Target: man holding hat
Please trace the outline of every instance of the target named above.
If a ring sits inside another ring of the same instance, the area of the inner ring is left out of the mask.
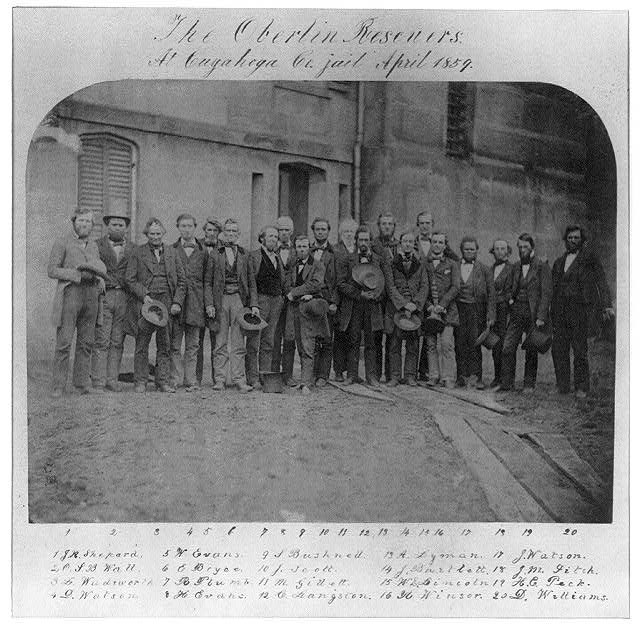
[[[173,317],[180,314],[184,304],[186,292],[186,282],[184,269],[175,249],[164,245],[163,240],[166,231],[161,221],[154,217],[150,217],[142,233],[147,236],[148,242],[136,248],[129,259],[126,272],[126,286],[137,298],[140,306],[151,304],[155,301],[160,302]],[[148,376],[148,352],[151,339],[155,333],[157,350],[155,379],[157,389],[166,393],[174,393],[175,389],[170,382],[170,327],[165,323],[157,325],[146,319],[141,315],[138,320],[138,328],[136,338],[134,364],[135,392],[145,393]]]
[[[412,231],[401,233],[399,249],[390,266],[390,277],[387,283],[387,292],[389,297],[388,308],[393,311],[393,316],[415,316],[415,330],[403,330],[395,323],[390,346],[390,378],[386,385],[390,387],[397,387],[402,371],[402,344],[404,339],[406,346],[404,369],[404,377],[407,385],[415,387],[417,383],[416,379],[419,343],[419,332],[421,324],[421,315],[429,293],[429,285],[427,271],[415,252],[415,237]]]
[[[515,265],[512,278],[511,296],[508,302],[511,308],[509,321],[504,340],[500,391],[510,391],[513,387],[515,378],[516,352],[523,335],[535,330],[549,333],[549,309],[552,292],[552,282],[551,271],[547,263],[540,260],[535,254],[534,238],[529,233],[523,233],[518,238],[519,261]],[[524,392],[528,393],[534,391],[537,374],[538,354],[537,348],[527,347],[525,354]]]
[[[128,261],[135,247],[125,236],[130,223],[126,199],[116,199],[110,210],[110,214],[104,216],[103,220],[108,233],[96,241],[100,258],[106,267],[105,293],[103,298],[102,321],[97,323],[95,334],[95,344],[92,356],[92,379],[94,388],[99,389],[105,388],[118,393],[121,389],[118,379],[125,336],[125,326],[131,294],[126,290],[125,278]]]
[[[284,295],[288,293],[287,278],[282,260],[278,254],[278,229],[274,226],[266,226],[260,232],[258,239],[262,247],[249,253],[249,262],[256,279],[256,285],[258,296],[258,304],[261,316],[268,325],[262,330],[247,334],[246,348],[247,352],[245,364],[248,384],[256,388],[261,388],[259,372],[272,372],[272,359],[275,331],[283,307]]]
[[[196,364],[196,379],[199,387],[202,384],[204,359],[204,347],[205,333],[207,329],[209,330],[210,348],[210,357],[212,380],[215,385],[214,357],[216,341],[216,336],[214,323],[214,319],[205,315],[206,325],[200,328],[199,337],[199,343]],[[219,235],[222,231],[222,225],[218,219],[209,216],[205,221],[203,228],[204,235],[204,239],[198,241],[202,246],[207,258],[207,266],[218,245],[218,239]]]
[[[350,385],[358,380],[358,372],[361,336],[364,331],[364,352],[365,376],[369,385],[376,389],[380,389],[380,370],[376,357],[376,335],[384,329],[384,317],[382,300],[385,295],[385,278],[389,278],[388,263],[386,258],[375,253],[371,246],[371,234],[368,226],[360,226],[356,232],[356,251],[352,254],[338,258],[337,267],[337,287],[340,294],[340,304],[338,312],[338,319],[340,330],[348,333],[347,374],[344,384]],[[371,271],[370,275],[373,281],[365,285],[357,281],[354,276],[359,277],[358,273],[354,273],[354,269],[367,269]]]
[[[94,223],[92,211],[78,208],[71,218],[73,232],[67,236],[57,239],[53,245],[47,269],[49,277],[58,281],[55,295],[52,319],[56,329],[56,341],[53,370],[52,397],[60,397],[65,389],[69,368],[69,357],[74,334],[76,333],[76,347],[73,371],[73,385],[83,394],[91,393],[91,356],[94,344],[96,320],[98,315],[99,295],[104,289],[105,265],[100,259],[98,249],[94,241],[89,239]]]
[[[272,357],[272,371],[278,372],[282,370],[284,382],[291,386],[296,384],[292,376],[295,352],[295,340],[286,338],[285,331],[286,331],[288,310],[285,305],[282,309],[274,333],[274,341]],[[279,216],[276,225],[278,232],[279,243],[277,252],[283,266],[286,277],[289,277],[295,264],[296,253],[292,238],[294,228],[292,219],[288,216]]]

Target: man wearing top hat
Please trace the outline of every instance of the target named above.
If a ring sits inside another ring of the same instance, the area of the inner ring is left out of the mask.
[[[223,245],[209,258],[205,280],[205,300],[207,315],[215,320],[216,336],[216,347],[214,356],[215,390],[224,390],[229,367],[231,380],[238,391],[245,393],[254,389],[246,383],[244,358],[246,353],[244,335],[237,317],[244,308],[251,307],[253,315],[259,315],[258,298],[254,273],[248,261],[248,252],[237,244],[240,235],[238,223],[234,218],[228,218],[223,225]]]
[[[92,211],[80,208],[76,210],[71,219],[73,229],[72,233],[55,241],[52,248],[47,270],[49,277],[58,281],[54,301],[52,320],[56,328],[56,340],[53,369],[52,397],[61,397],[68,378],[70,352],[74,334],[76,332],[76,345],[73,372],[73,384],[82,394],[91,393],[91,356],[94,345],[96,320],[98,315],[99,296],[104,289],[105,265],[100,259],[98,249],[94,241],[89,239],[94,223]]]
[[[200,332],[205,327],[204,284],[208,255],[203,245],[195,238],[196,220],[191,214],[183,213],[178,216],[176,224],[181,237],[172,245],[185,271],[186,291],[184,306],[178,315],[172,318],[171,327],[171,379],[173,388],[178,386],[181,371],[185,390],[191,392],[200,389],[197,379],[197,360]],[[183,338],[185,347],[184,357],[180,354]]]
[[[296,385],[293,375],[293,368],[295,352],[295,340],[286,338],[285,334],[288,311],[285,304],[281,311],[280,316],[275,328],[272,358],[272,371],[278,372],[282,370],[285,383],[291,386]],[[292,239],[294,226],[291,218],[287,216],[280,216],[276,223],[279,241],[277,253],[282,263],[286,276],[289,277],[296,261],[296,251]]]
[[[205,311],[205,325],[200,329],[199,336],[199,343],[196,364],[196,378],[198,386],[202,386],[203,373],[204,369],[204,350],[205,334],[208,329],[209,332],[210,349],[209,354],[211,368],[212,381],[215,385],[215,379],[214,358],[216,342],[216,337],[214,319],[207,316]],[[219,235],[222,231],[222,225],[219,220],[213,217],[208,217],[205,221],[203,228],[204,238],[198,241],[202,246],[207,258],[207,266],[217,247],[219,247],[218,240]]]
[[[259,373],[272,371],[272,359],[275,331],[283,307],[284,297],[288,291],[287,276],[281,259],[278,253],[278,229],[274,226],[265,226],[260,232],[258,239],[260,243],[260,248],[249,253],[249,262],[256,280],[256,284],[260,314],[268,325],[262,330],[247,334],[245,367],[247,376],[247,383],[255,388],[261,389]]]
[[[105,283],[105,293],[103,298],[102,321],[96,324],[95,343],[92,356],[92,379],[94,388],[98,390],[105,388],[116,392],[122,390],[118,380],[125,336],[125,325],[132,296],[126,289],[125,275],[128,261],[135,247],[126,237],[126,232],[130,222],[127,210],[126,200],[116,200],[116,204],[111,206],[110,214],[104,216],[103,220],[108,233],[96,241],[100,258],[106,266],[107,276]]]
[[[444,255],[448,236],[443,232],[435,230],[432,235],[430,252],[426,259],[425,264],[429,278],[430,290],[425,310],[425,318],[423,322],[425,343],[427,348],[429,377],[425,385],[432,386],[440,385],[449,388],[455,387],[456,371],[454,344],[454,329],[459,323],[458,309],[455,299],[460,288],[460,271],[458,263]],[[442,319],[441,332],[435,332],[429,328],[429,317]]]
[[[321,295],[328,303],[328,323],[331,331],[333,331],[333,319],[337,309],[338,299],[336,285],[335,254],[333,246],[329,243],[328,238],[331,228],[329,220],[317,216],[312,223],[311,229],[315,239],[311,247],[311,254],[315,260],[321,262],[324,267],[324,281]],[[324,337],[318,337],[316,346],[314,375],[317,387],[324,387],[328,382],[331,366],[333,349],[332,336]]]
[[[397,386],[402,374],[402,343],[405,339],[406,349],[404,368],[404,377],[407,385],[415,387],[417,383],[416,378],[418,361],[419,333],[422,312],[429,293],[429,285],[427,272],[425,266],[421,262],[415,250],[415,237],[412,231],[406,231],[400,235],[400,242],[399,249],[390,266],[390,272],[387,284],[388,304],[394,315],[399,312],[405,311],[409,315],[415,315],[420,318],[417,329],[412,331],[404,331],[396,324],[391,336],[390,357],[390,378],[386,386],[393,387]]]
[[[550,329],[549,307],[552,294],[552,284],[551,271],[547,263],[540,260],[535,254],[535,245],[533,237],[527,233],[523,233],[518,238],[519,261],[514,266],[511,289],[511,296],[509,300],[510,314],[503,347],[500,391],[510,391],[513,387],[515,378],[516,352],[523,335],[527,335],[535,329],[548,333]],[[524,392],[528,393],[534,390],[537,376],[538,354],[536,348],[527,348],[525,354]]]
[[[493,330],[498,336],[498,341],[492,350],[494,369],[494,378],[489,387],[493,388],[498,387],[500,383],[502,366],[502,353],[508,318],[508,302],[510,296],[514,266],[508,259],[511,254],[511,247],[505,239],[496,239],[489,251],[494,258],[493,271],[494,284],[496,296],[496,318]]]
[[[138,299],[138,307],[157,301],[163,304],[172,317],[179,315],[184,305],[186,290],[186,281],[184,268],[175,248],[164,244],[163,239],[166,231],[161,221],[154,217],[150,217],[142,231],[148,240],[134,250],[128,262],[125,279],[127,287]],[[169,325],[158,326],[139,315],[135,347],[134,368],[135,392],[145,393],[148,376],[148,352],[151,339],[155,333],[157,351],[155,379],[157,390],[172,394],[175,390],[170,381],[170,353],[171,343]]]
[[[483,390],[485,386],[482,379],[482,348],[476,341],[482,331],[493,326],[495,319],[495,291],[492,274],[488,267],[477,260],[478,244],[476,237],[464,236],[460,245],[462,257],[460,264],[460,288],[456,297],[459,319],[459,324],[454,333],[457,371],[457,384],[462,387],[467,386]]]
[[[376,254],[371,248],[371,234],[368,226],[360,226],[356,232],[356,250],[353,254],[337,258],[337,287],[340,294],[340,303],[338,313],[338,319],[340,330],[348,333],[347,366],[347,377],[344,382],[346,386],[358,381],[358,371],[361,337],[364,332],[364,352],[365,376],[367,383],[376,389],[380,389],[380,371],[376,355],[376,335],[384,329],[384,316],[382,299],[385,294],[385,278],[389,277],[387,257]],[[376,267],[381,286],[368,288],[357,282],[353,277],[353,270],[360,265],[364,265]]]
[[[573,370],[575,394],[578,399],[585,399],[590,387],[587,341],[591,324],[601,318],[608,319],[614,316],[610,294],[602,265],[596,254],[585,246],[586,239],[583,228],[578,225],[568,225],[564,235],[565,253],[554,262],[552,271],[553,293],[551,311],[553,326],[552,354],[559,393],[569,393],[571,376],[570,352],[573,348]]]
[[[294,339],[300,357],[301,367],[300,389],[303,394],[308,394],[314,380],[314,357],[317,337],[322,336],[326,337],[329,332],[326,315],[326,311],[317,313],[307,308],[305,303],[326,304],[321,296],[324,280],[324,268],[320,260],[315,260],[311,254],[309,239],[306,235],[302,234],[295,237],[296,258],[291,270],[289,278],[289,290],[286,296],[288,309],[286,324],[285,339]]]

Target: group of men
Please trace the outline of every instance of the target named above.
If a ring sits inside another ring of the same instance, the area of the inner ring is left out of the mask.
[[[481,333],[492,331],[494,374],[490,387],[505,391],[514,387],[517,347],[534,330],[553,336],[552,351],[558,389],[563,393],[570,392],[570,349],[574,354],[574,386],[577,397],[584,397],[590,388],[587,343],[591,315],[612,318],[611,300],[600,261],[586,245],[582,227],[569,225],[564,236],[566,252],[550,266],[536,255],[534,238],[525,232],[517,238],[518,260],[510,263],[511,247],[505,239],[495,239],[490,251],[495,261],[491,269],[477,260],[479,245],[475,237],[463,237],[459,257],[449,246],[446,232],[434,228],[432,215],[426,211],[417,216],[416,227],[397,234],[395,217],[387,212],[378,217],[376,233],[348,218],[340,223],[337,245],[329,243],[330,221],[316,217],[311,226],[312,237],[294,233],[292,218],[284,216],[260,231],[258,248],[250,252],[238,245],[240,233],[237,219],[206,219],[202,238],[196,238],[197,220],[190,214],[181,214],[175,222],[181,237],[173,244],[164,243],[166,231],[160,219],[150,217],[143,230],[148,242],[137,246],[125,238],[130,219],[122,213],[105,215],[106,235],[93,242],[93,214],[80,208],[72,217],[73,233],[54,242],[48,269],[49,276],[58,280],[54,316],[57,331],[52,395],[61,396],[66,384],[72,339],[77,332],[73,384],[81,393],[121,389],[118,379],[125,335],[135,336],[134,380],[136,392],[146,392],[149,375],[149,345],[154,334],[156,341],[155,387],[162,392],[174,392],[179,385],[192,392],[202,388],[205,337],[210,339],[213,389],[235,388],[242,393],[261,388],[266,374],[281,373],[285,383],[305,394],[328,383],[332,365],[334,380],[346,386],[359,382],[360,347],[364,336],[364,380],[371,387],[406,385],[483,388]],[[524,390],[532,390],[536,384],[538,349],[529,344],[525,358]],[[161,303],[170,319],[165,326],[143,316],[144,306]],[[245,312],[262,321],[258,330],[248,330],[241,324]],[[300,378],[293,378],[295,350],[300,357]],[[362,281],[361,270],[367,270],[369,282]]]

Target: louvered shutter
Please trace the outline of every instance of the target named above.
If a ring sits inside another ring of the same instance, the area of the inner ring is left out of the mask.
[[[133,150],[131,145],[108,136],[82,136],[82,150],[79,157],[79,170],[78,203],[79,207],[88,208],[94,212],[96,223],[94,230],[94,236],[99,237],[102,231],[102,216],[107,213],[114,200],[119,199],[124,201],[129,217],[131,210]]]

